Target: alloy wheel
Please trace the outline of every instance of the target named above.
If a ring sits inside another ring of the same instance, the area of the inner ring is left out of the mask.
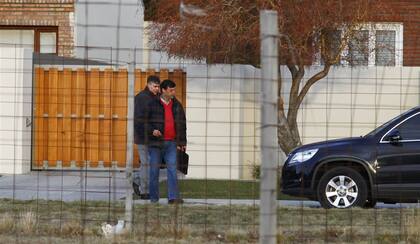
[[[327,199],[330,204],[337,208],[347,208],[353,205],[357,199],[359,193],[357,185],[355,181],[351,178],[347,176],[343,175],[339,175],[332,178],[328,183],[325,190],[325,194]]]

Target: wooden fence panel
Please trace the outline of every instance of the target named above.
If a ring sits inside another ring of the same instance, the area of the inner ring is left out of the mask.
[[[175,69],[172,75],[172,79],[176,84],[176,95],[175,95],[179,101],[183,104],[185,104],[185,97],[184,88],[185,86],[183,78],[183,71],[178,69],[176,71]]]
[[[90,162],[89,166],[94,168],[98,166],[99,156],[99,117],[99,69],[93,69],[88,73],[87,92],[87,103],[86,138],[87,156],[86,160]]]
[[[135,95],[136,95],[142,90],[143,90],[144,87],[143,87],[141,82],[143,73],[142,74],[141,70],[137,69],[136,71],[135,69],[135,85],[134,83],[135,89]]]
[[[85,137],[85,121],[84,114],[85,116],[86,93],[86,77],[85,70],[81,69],[78,69],[73,79],[72,89],[74,93],[73,92],[72,109],[72,158],[76,163],[76,167],[84,167],[85,163],[85,145],[84,141]]]
[[[62,152],[62,156],[61,158],[63,167],[71,167],[70,161],[72,160],[71,155],[72,127],[72,121],[71,117],[72,111],[72,74],[73,74],[71,69],[63,69],[63,78],[62,82],[58,82],[61,84],[62,90],[63,104],[62,108],[63,120],[63,128],[62,145],[63,147]]]
[[[45,70],[44,74],[43,87],[43,97],[44,95],[43,102],[44,102],[42,106],[43,108],[43,116],[42,114],[43,126],[42,130],[44,145],[44,149],[43,160],[41,161],[48,161],[48,141],[49,123],[48,119],[49,103],[49,72]]]
[[[35,71],[35,102],[34,109],[35,107],[34,116],[35,116],[34,121],[34,151],[34,167],[42,167],[43,161],[46,157],[45,156],[46,149],[45,146],[45,142],[46,138],[44,136],[44,120],[43,116],[44,112],[45,97],[44,92],[45,92],[44,83],[44,77],[45,71],[41,68],[37,68]]]
[[[127,138],[126,140],[127,126],[127,103],[128,75],[127,70],[121,70],[116,72],[113,80],[112,89],[112,112],[113,116],[112,127],[112,160],[117,162],[117,167],[125,167],[126,155],[126,146]]]
[[[112,69],[106,69],[101,77],[100,82],[100,110],[101,118],[99,122],[100,133],[99,137],[100,145],[99,160],[103,162],[103,167],[111,167],[111,151],[112,143],[111,145],[112,137],[112,125],[111,102],[111,86],[113,77],[113,73]]]
[[[170,78],[169,75],[169,70],[167,69],[162,69],[159,73],[160,80],[162,81]]]
[[[111,162],[116,161],[118,167],[124,168],[126,159],[127,125],[127,104],[128,74],[126,69],[116,71],[109,69],[102,71],[95,69],[88,71],[81,69],[74,71],[67,68],[61,71],[54,68],[47,70],[35,68],[34,139],[34,168],[43,168],[43,162],[48,160],[48,167],[53,168],[57,166],[57,161],[61,161],[64,169],[72,166],[97,168],[102,161],[105,168],[112,167]],[[172,79],[177,85],[177,97],[185,106],[185,73],[178,69],[173,72],[163,69],[159,72],[151,69],[145,71],[135,70],[135,93],[141,92],[146,85],[148,75],[160,76],[161,80]],[[136,144],[134,150],[134,166],[139,167],[139,158]],[[72,165],[73,160],[76,164]],[[87,160],[90,164],[86,165]]]
[[[64,122],[63,114],[64,98],[63,94],[64,96],[65,89],[63,88],[64,84],[63,82],[59,82],[64,79],[64,75],[62,71],[57,71],[57,93],[56,91],[57,97],[57,112],[55,117],[57,122],[57,134],[56,132],[57,138],[57,159],[55,160],[62,162],[63,148]]]
[[[48,81],[48,100],[49,98],[48,107],[48,158],[49,166],[54,167],[56,166],[56,162],[58,159],[57,153],[58,143],[58,121],[57,117],[58,99],[58,70],[54,68],[49,70]]]

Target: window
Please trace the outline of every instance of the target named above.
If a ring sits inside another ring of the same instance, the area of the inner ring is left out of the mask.
[[[356,32],[353,39],[349,42],[348,50],[349,54],[349,63],[352,65],[362,65],[367,66],[369,61],[369,31],[365,30],[361,30]]]
[[[420,140],[420,115],[417,115],[413,117],[404,122],[399,126],[397,128],[401,136],[402,140]]]
[[[53,30],[49,29],[40,29],[36,31],[36,39],[38,42],[36,48],[35,46],[35,51],[39,53],[57,53],[57,32]]]
[[[375,54],[376,58],[375,61],[376,65],[385,66],[395,66],[395,61],[396,31],[390,30],[380,30],[376,31],[376,41]]]
[[[20,46],[33,49],[34,45],[34,31],[32,30],[18,30],[4,29],[0,29],[0,46],[9,46],[13,45]]]
[[[41,27],[19,26],[0,26],[0,45],[16,45],[22,47],[31,49],[35,52],[40,53],[48,53],[57,54],[58,48],[58,27]]]
[[[403,25],[399,23],[377,23],[375,24],[368,24],[362,25],[360,29],[355,34],[341,54],[341,58],[340,65],[363,66],[402,66],[403,62]],[[337,50],[340,44],[340,39],[336,40],[332,37],[329,45],[337,45],[337,48],[331,48],[331,53]],[[321,56],[319,52],[315,56],[315,64],[324,64],[323,60],[321,60]],[[342,38],[345,33],[344,29],[335,31],[335,34],[339,33],[338,38]]]

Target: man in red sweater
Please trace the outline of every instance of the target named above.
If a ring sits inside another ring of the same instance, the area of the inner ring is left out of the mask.
[[[150,110],[149,117],[150,124],[149,127],[151,136],[149,142],[150,164],[150,171],[149,192],[151,202],[159,202],[159,166],[163,159],[166,164],[168,175],[168,204],[179,203],[183,203],[183,200],[180,198],[177,179],[177,150],[186,150],[186,121],[184,109],[180,103],[175,97],[176,89],[176,84],[170,80],[164,80],[161,84],[161,96],[153,102]]]

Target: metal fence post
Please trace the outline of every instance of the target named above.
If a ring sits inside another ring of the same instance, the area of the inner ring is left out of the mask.
[[[126,230],[131,230],[133,219],[133,190],[132,186],[133,182],[133,154],[134,132],[134,98],[135,94],[134,87],[134,82],[135,77],[134,73],[135,69],[135,62],[129,63],[128,74],[128,99],[127,130],[127,143],[126,170],[127,186],[126,191],[125,212]]]
[[[277,243],[277,175],[278,153],[277,126],[277,113],[278,71],[279,67],[278,62],[278,25],[277,12],[273,11],[263,10],[260,13],[261,49],[261,65],[262,69],[261,90],[261,159],[260,196],[260,243],[266,244]]]

